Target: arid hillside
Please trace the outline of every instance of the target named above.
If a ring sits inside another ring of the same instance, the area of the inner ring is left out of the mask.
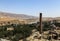
[[[2,21],[2,23],[11,21],[18,20],[20,24],[21,23],[24,24],[35,23],[39,21],[39,18],[34,16],[32,16],[21,14],[17,14],[4,12],[0,12],[0,24]],[[51,17],[43,17],[42,21],[50,21],[55,20],[60,21],[60,17],[53,18]]]
[[[0,12],[0,24],[5,24],[7,22],[8,24],[8,22],[12,23],[13,20],[13,24],[16,20],[18,22],[16,23],[26,24],[31,22],[35,22],[37,18],[38,17],[32,16],[21,14],[16,14],[12,13]]]

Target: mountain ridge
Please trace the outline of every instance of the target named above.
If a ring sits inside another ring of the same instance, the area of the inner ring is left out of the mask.
[[[17,14],[5,12],[0,12],[0,18],[5,18],[6,20],[6,18],[10,19],[8,18],[13,19],[22,20],[27,21],[31,21],[31,20],[35,21],[39,21],[39,18],[34,16],[32,16],[21,14]],[[49,17],[43,17],[43,19],[41,20],[45,21],[56,20],[60,20],[60,17],[53,17],[55,18]]]
[[[5,12],[0,12],[0,16],[4,16],[9,17],[16,18],[20,19],[19,18],[25,19],[36,18],[35,16],[31,16],[23,14],[16,14]]]

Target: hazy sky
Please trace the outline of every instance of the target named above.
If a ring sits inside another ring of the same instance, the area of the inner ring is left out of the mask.
[[[0,11],[7,12],[15,13],[20,14],[25,14],[35,16],[39,16],[39,13],[42,12],[44,17],[48,17],[46,16],[51,17],[60,16],[60,0],[0,0]]]

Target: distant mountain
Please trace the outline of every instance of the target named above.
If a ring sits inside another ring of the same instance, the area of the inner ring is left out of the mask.
[[[0,22],[3,21],[10,21],[15,20],[19,20],[20,22],[23,21],[26,23],[34,22],[38,19],[36,18],[38,17],[32,16],[21,14],[16,14],[12,13],[0,12]]]
[[[27,23],[34,22],[32,23],[39,21],[39,18],[35,16],[31,16],[22,14],[17,14],[4,12],[0,12],[0,21],[3,20],[1,21],[7,20],[5,21],[10,20],[17,20],[21,21],[21,20],[26,22]],[[60,20],[60,17],[54,17],[56,18],[48,17],[43,17],[42,21],[46,21],[55,20]]]
[[[4,17],[8,17],[20,19],[27,19],[36,18],[38,17],[32,16],[21,14],[14,14],[12,13],[0,12],[0,17],[3,16]]]

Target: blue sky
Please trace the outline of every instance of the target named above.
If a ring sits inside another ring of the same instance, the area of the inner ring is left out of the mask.
[[[0,11],[14,13],[19,14],[23,14],[35,16],[39,16],[39,13],[42,12],[43,13],[43,17],[59,17],[60,15],[60,0],[0,0]]]

